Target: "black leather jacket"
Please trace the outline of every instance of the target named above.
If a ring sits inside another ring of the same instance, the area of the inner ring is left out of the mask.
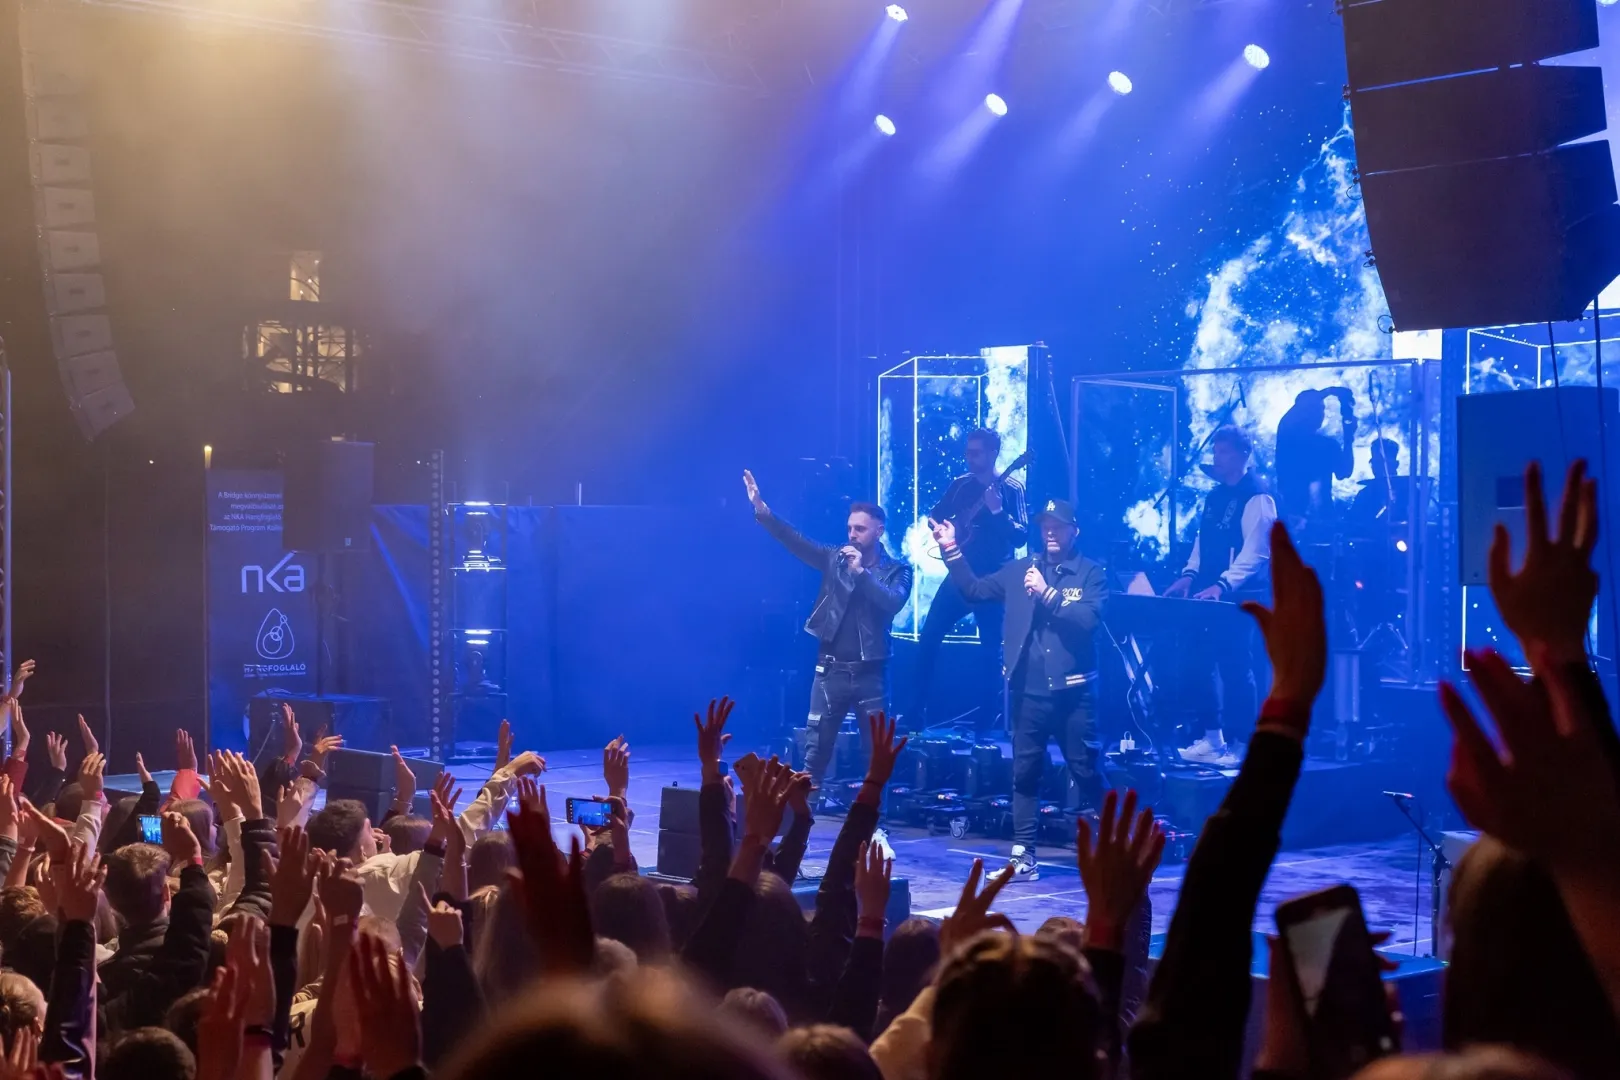
[[[805,625],[805,630],[826,646],[830,646],[841,623],[851,598],[858,588],[871,602],[858,610],[864,615],[858,627],[861,659],[867,661],[886,660],[890,654],[893,619],[908,601],[914,573],[910,564],[890,557],[880,548],[879,563],[863,573],[852,574],[845,570],[836,546],[820,544],[807,538],[781,519],[767,512],[756,516],[756,520],[795,556],[822,573],[821,587],[815,607]]]
[[[1104,568],[1077,552],[1052,567],[1040,556],[1017,559],[984,577],[976,576],[958,548],[946,553],[947,572],[967,600],[979,602],[1004,601],[1007,608],[1004,623],[1004,674],[1010,677],[1020,658],[1034,622],[1037,603],[1048,612],[1050,633],[1042,636],[1044,670],[1052,692],[1077,687],[1096,680],[1098,661],[1096,636],[1108,590]],[[1032,562],[1038,563],[1049,586],[1044,597],[1033,597],[1022,584]]]

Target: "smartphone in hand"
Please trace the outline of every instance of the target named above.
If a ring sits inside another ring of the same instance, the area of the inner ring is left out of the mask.
[[[139,821],[142,841],[149,844],[161,845],[162,841],[161,819],[160,815],[139,815]]]
[[[1323,1080],[1346,1080],[1375,1059],[1399,1052],[1399,1035],[1388,1008],[1379,965],[1365,922],[1358,892],[1347,884],[1289,900],[1276,909],[1276,922],[1299,986],[1299,1015],[1304,1017],[1313,1077]]]
[[[611,806],[606,800],[596,799],[581,799],[570,796],[566,800],[566,819],[568,823],[589,827],[604,827],[611,823]]]

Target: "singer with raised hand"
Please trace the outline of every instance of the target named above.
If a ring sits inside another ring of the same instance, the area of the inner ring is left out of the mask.
[[[849,508],[845,545],[826,545],[810,540],[773,513],[763,499],[752,472],[744,470],[743,481],[757,521],[792,554],[821,573],[820,594],[804,629],[817,639],[819,652],[808,715],[805,771],[811,773],[814,799],[819,806],[821,781],[832,758],[839,729],[846,714],[855,711],[864,742],[870,742],[865,717],[888,710],[887,666],[892,650],[892,622],[911,594],[913,572],[910,564],[890,557],[884,548],[885,512],[875,504],[855,501]]]
[[[1099,769],[1101,747],[1096,725],[1097,635],[1108,590],[1104,568],[1080,553],[1074,508],[1065,500],[1048,501],[1036,517],[1041,543],[1032,556],[1010,562],[983,578],[976,575],[956,543],[955,527],[950,521],[930,522],[945,558],[949,576],[969,601],[1005,601],[1003,667],[1009,686],[1013,756],[1013,862],[1016,881],[1035,881],[1039,875],[1035,850],[1040,783],[1051,739],[1056,738],[1086,808],[1099,811],[1106,790]]]

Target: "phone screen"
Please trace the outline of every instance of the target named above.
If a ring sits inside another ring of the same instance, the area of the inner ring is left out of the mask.
[[[607,802],[569,797],[567,801],[567,818],[570,823],[593,827],[606,826],[610,823],[611,807]]]
[[[1350,1077],[1371,1061],[1397,1051],[1396,1033],[1388,1011],[1377,961],[1363,919],[1358,896],[1350,888],[1330,891],[1334,902],[1317,904],[1295,917],[1279,908],[1279,925],[1286,940],[1300,988],[1315,1075],[1331,1080]]]
[[[141,834],[143,842],[160,846],[162,842],[161,823],[161,818],[157,815],[140,815],[139,819],[141,830]]]

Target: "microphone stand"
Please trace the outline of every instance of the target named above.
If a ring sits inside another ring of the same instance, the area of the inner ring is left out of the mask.
[[[1441,847],[1429,835],[1408,806],[1409,797],[1403,794],[1387,791],[1383,792],[1407,820],[1431,854],[1431,946],[1428,956],[1437,957],[1440,910],[1441,874],[1452,868]],[[1417,929],[1418,907],[1414,905],[1414,955],[1417,955]]]

